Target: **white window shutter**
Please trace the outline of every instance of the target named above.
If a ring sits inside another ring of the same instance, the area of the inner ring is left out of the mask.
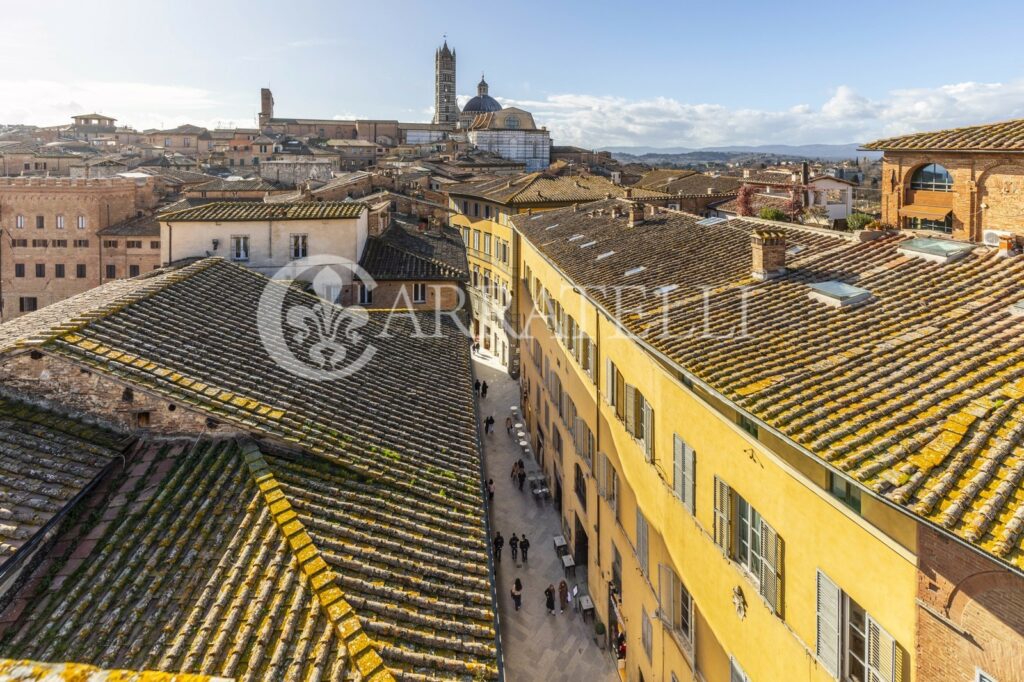
[[[868,682],[900,682],[902,669],[901,659],[895,639],[868,614],[867,619],[867,654]]]
[[[782,550],[782,540],[770,525],[761,518],[761,539],[763,554],[759,589],[761,594],[776,613],[781,616],[783,603]]]
[[[673,588],[672,577],[673,573],[670,567],[664,564],[659,564],[659,581],[658,585],[659,607],[659,614],[661,619],[665,622],[671,624],[672,620]]]
[[[648,462],[654,462],[654,412],[650,404],[645,399],[643,402],[643,435],[645,452]]]
[[[729,554],[731,545],[731,490],[729,485],[716,476],[715,480],[714,503],[714,536],[716,544]]]
[[[603,453],[597,453],[597,475],[596,473],[598,493],[602,497],[607,498],[607,456]]]
[[[683,484],[684,496],[683,502],[693,516],[695,513],[695,464],[696,454],[692,447],[686,446],[684,452],[684,482]]]
[[[685,465],[685,444],[681,438],[676,434],[674,434],[673,441],[673,489],[677,497],[685,502],[685,473],[684,469]]]
[[[615,398],[615,365],[610,359],[606,359],[605,366],[605,392],[606,402],[613,407],[616,403]]]
[[[835,678],[839,678],[840,646],[840,609],[841,593],[837,585],[830,580],[822,571],[818,570],[817,575],[817,591],[816,604],[817,614],[816,655],[823,666]]]

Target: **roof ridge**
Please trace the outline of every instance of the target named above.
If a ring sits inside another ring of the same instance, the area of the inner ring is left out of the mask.
[[[442,260],[432,256],[425,256],[405,247],[378,237],[380,241],[389,247],[420,260],[427,262],[442,268],[447,269],[466,274],[466,271],[460,269]]]
[[[157,281],[141,286],[92,309],[81,312],[69,323],[58,323],[44,330],[15,341],[13,347],[40,346],[56,339],[79,331],[96,320],[104,318],[159,293],[172,286],[224,261],[222,257],[210,257],[164,273],[157,271],[142,277],[153,278],[160,277]]]
[[[393,682],[394,678],[369,637],[364,631],[358,616],[337,585],[337,576],[321,555],[290,503],[256,443],[249,439],[238,439],[238,444],[242,451],[243,459],[276,525],[285,538],[327,618],[344,644],[350,658],[363,679],[369,682]]]

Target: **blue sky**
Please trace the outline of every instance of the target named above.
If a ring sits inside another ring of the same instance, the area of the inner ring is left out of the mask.
[[[433,53],[445,33],[458,55],[458,93],[472,96],[481,71],[486,71],[492,94],[505,104],[528,108],[559,142],[590,147],[641,145],[658,147],[774,143],[835,143],[861,141],[890,134],[1024,116],[1024,64],[1018,44],[1024,6],[1016,3],[890,2],[821,3],[785,2],[478,2],[446,1],[292,2],[108,2],[19,2],[0,5],[0,43],[6,46],[0,68],[0,122],[54,124],[74,113],[97,110],[140,128],[192,124],[252,126],[260,87],[272,87],[280,116],[430,119],[432,103]]]

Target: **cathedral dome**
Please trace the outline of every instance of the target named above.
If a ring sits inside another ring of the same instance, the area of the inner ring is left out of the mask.
[[[480,83],[478,85],[478,94],[467,102],[462,109],[464,113],[468,112],[476,114],[483,113],[488,113],[500,111],[502,107],[496,100],[488,95],[488,91],[489,87],[482,75]]]

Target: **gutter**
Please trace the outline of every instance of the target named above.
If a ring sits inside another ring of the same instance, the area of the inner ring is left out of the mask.
[[[851,477],[754,414],[741,407],[729,398],[627,328],[600,303],[594,299],[534,244],[530,242],[537,254],[571,284],[580,290],[580,295],[602,313],[609,322],[648,352],[709,394],[756,424],[814,462],[825,467],[827,471],[856,486],[858,490],[887,507],[918,523],[923,524],[979,555],[1002,566],[1019,577],[1024,578],[1024,568],[1017,567],[986,552],[934,522],[912,513],[906,508],[877,493],[859,481]],[[513,222],[512,229],[519,234],[521,239],[526,239]],[[919,557],[920,552],[915,550],[914,555]]]

